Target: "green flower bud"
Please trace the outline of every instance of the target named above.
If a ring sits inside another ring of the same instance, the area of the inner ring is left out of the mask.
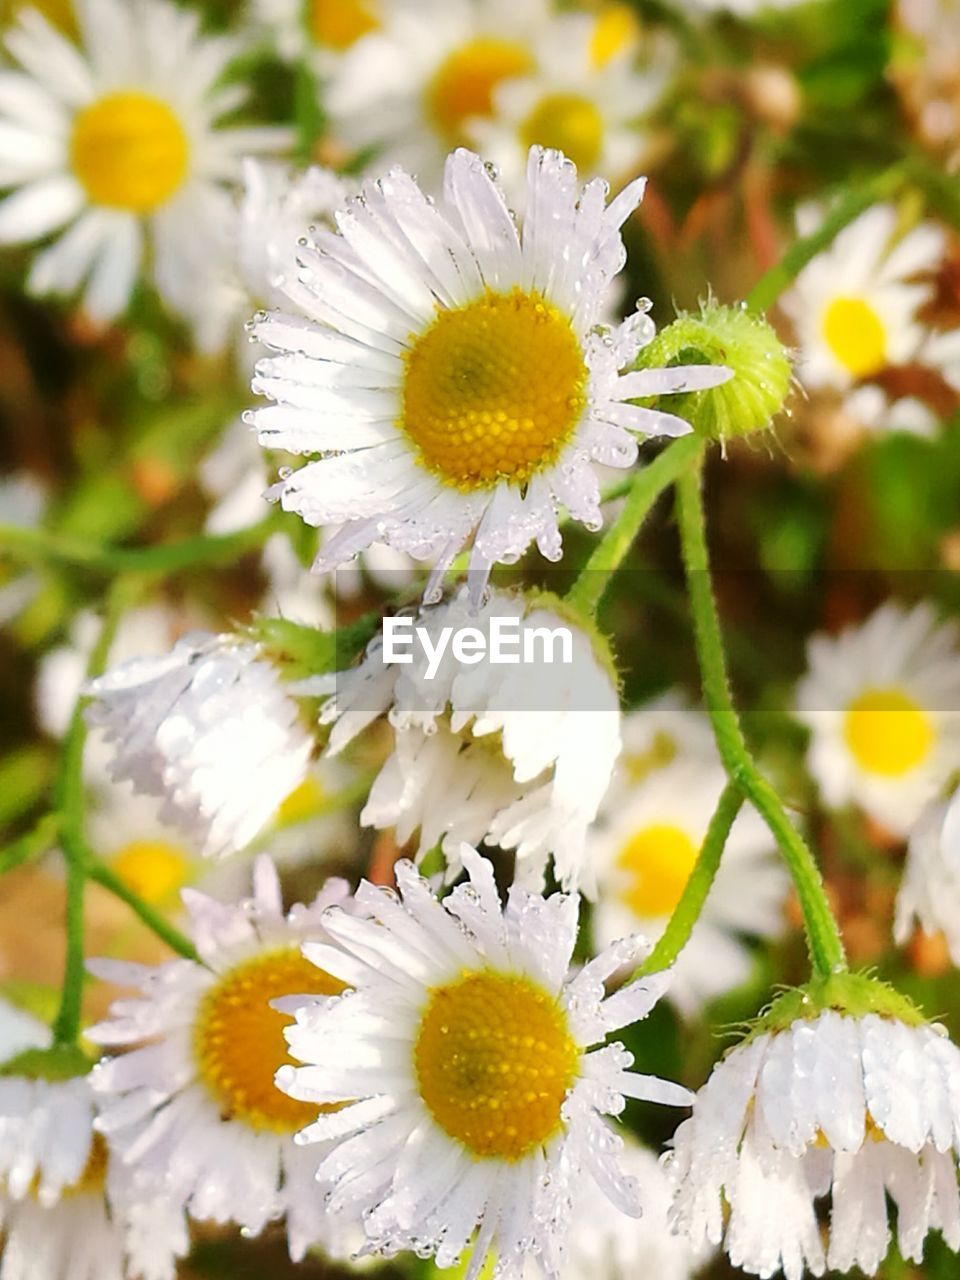
[[[701,305],[700,315],[682,313],[639,353],[636,369],[695,364],[727,365],[735,376],[714,389],[665,397],[661,406],[656,398],[646,402],[687,419],[701,437],[724,444],[731,439],[768,429],[785,402],[791,383],[791,363],[782,342],[766,320],[747,311],[743,305],[728,306],[710,302]]]

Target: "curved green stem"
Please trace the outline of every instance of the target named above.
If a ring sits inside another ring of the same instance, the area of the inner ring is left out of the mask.
[[[766,821],[788,866],[797,891],[804,919],[809,952],[815,973],[821,978],[846,967],[843,945],[823,888],[822,879],[813,855],[787,815],[777,794],[759,771],[747,747],[730,691],[718,615],[712,590],[701,492],[702,458],[678,481],[679,525],[704,697],[721,758],[728,774]]]
[[[199,962],[199,957],[191,941],[167,921],[164,917],[137,894],[84,844],[83,853],[85,871],[89,879],[99,884],[129,906],[143,923],[175,952],[184,958]]]
[[[198,535],[178,542],[137,548],[107,545],[72,535],[40,528],[0,525],[0,552],[26,563],[44,563],[59,561],[107,574],[123,573],[138,574],[166,574],[206,564],[211,565],[229,561],[247,551],[260,547],[278,526],[272,515],[252,526],[226,535]]]
[[[735,783],[729,782],[722,793],[706,834],[693,869],[663,934],[646,960],[638,971],[638,975],[660,971],[673,965],[689,938],[702,910],[720,865],[721,857],[732,826],[745,800],[744,794]]]
[[[631,547],[643,523],[660,494],[673,483],[700,450],[700,440],[691,434],[673,441],[646,466],[638,468],[630,479],[625,503],[620,513],[594,549],[567,595],[566,600],[583,615],[592,616],[596,611],[617,570]]]

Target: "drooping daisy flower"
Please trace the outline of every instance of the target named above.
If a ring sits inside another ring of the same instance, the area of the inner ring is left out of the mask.
[[[514,885],[502,909],[490,864],[466,845],[460,852],[470,878],[439,903],[409,862],[396,867],[401,898],[364,882],[356,901],[369,920],[333,911],[324,922],[338,947],[307,943],[304,954],[352,988],[340,998],[303,1006],[287,1034],[294,1057],[310,1065],[282,1068],[277,1082],[295,1098],[315,1106],[345,1105],[306,1128],[299,1141],[330,1143],[316,1176],[330,1191],[329,1210],[362,1218],[371,1249],[389,1254],[405,1247],[435,1255],[438,1267],[453,1266],[479,1226],[466,1278],[474,1280],[490,1251],[496,1254],[498,1275],[519,1276],[525,1255],[536,1256],[549,1276],[555,1276],[562,1259],[572,1200],[588,1175],[622,1211],[637,1217],[643,1192],[618,1166],[619,1139],[601,1117],[621,1112],[626,1096],[684,1106],[690,1095],[676,1084],[631,1073],[632,1056],[617,1042],[592,1050],[617,1028],[645,1017],[667,984],[667,974],[652,974],[605,998],[604,979],[646,953],[637,937],[607,950],[566,981],[577,932],[577,898],[558,894],[546,899]]]
[[[179,959],[153,968],[110,960],[91,962],[91,970],[106,980],[139,989],[140,997],[118,1001],[109,1018],[88,1031],[91,1039],[105,1047],[147,1045],[101,1061],[90,1076],[100,1104],[98,1127],[111,1141],[135,1190],[145,1198],[157,1190],[197,1219],[238,1223],[251,1233],[259,1233],[269,1222],[285,1215],[291,1257],[298,1260],[312,1244],[340,1253],[344,1244],[314,1185],[315,1156],[294,1146],[293,1134],[316,1117],[316,1109],[293,1101],[274,1087],[273,1073],[288,1057],[282,1031],[289,1018],[271,1008],[271,1000],[294,995],[332,995],[343,985],[302,958],[299,947],[304,937],[323,938],[322,913],[348,896],[345,882],[329,880],[310,906],[296,906],[285,916],[274,866],[265,856],[255,863],[253,899],[228,906],[188,888],[183,894],[201,964]]]
[[[493,592],[479,613],[472,612],[464,590],[458,596],[440,606],[423,608],[412,622],[425,630],[434,651],[446,632],[447,646],[436,669],[413,627],[403,638],[376,638],[358,667],[311,682],[315,692],[333,694],[321,713],[321,723],[334,723],[328,750],[334,754],[376,718],[386,713],[394,730],[394,749],[374,783],[360,821],[366,825],[395,828],[401,845],[419,832],[418,857],[441,843],[452,879],[459,871],[460,844],[486,842],[516,851],[518,880],[539,886],[550,855],[563,887],[594,890],[593,872],[584,858],[585,836],[609,782],[620,744],[618,692],[611,658],[550,598]],[[466,629],[480,636],[472,658],[460,661],[449,637]],[[497,662],[496,631],[504,633],[505,662]]]
[[[14,191],[0,206],[0,244],[30,242],[61,232],[55,242],[36,256],[27,282],[31,292],[71,294],[84,285],[83,305],[92,318],[105,323],[120,314],[127,305],[148,249],[153,283],[169,305],[190,315],[198,271],[230,221],[230,200],[224,183],[238,176],[241,155],[278,147],[284,136],[269,128],[217,128],[218,118],[235,109],[244,96],[237,86],[217,88],[217,82],[239,47],[232,38],[200,36],[198,15],[164,0],[77,0],[80,50],[34,11],[25,11],[5,42],[23,71],[0,71],[0,183]]]
[[[381,21],[382,0],[253,0],[253,13],[256,20],[272,34],[278,52],[282,58],[291,60],[306,57],[321,71],[329,71],[343,54],[363,36],[377,29]]]
[[[306,774],[313,743],[301,724],[297,705],[283,689],[277,670],[259,656],[257,646],[228,637],[198,632],[185,636],[163,657],[133,659],[107,672],[86,687],[93,700],[87,712],[91,725],[101,730],[112,750],[111,773],[116,781],[128,780],[138,792],[163,798],[160,818],[189,832],[206,856],[221,856],[241,848],[254,837]]]
[[[619,228],[641,198],[642,183],[633,183],[605,208],[606,185],[598,179],[580,191],[573,165],[559,153],[532,148],[529,156],[527,212],[521,235],[497,185],[477,155],[458,149],[447,161],[443,202],[434,206],[401,169],[363,186],[361,197],[337,213],[338,234],[320,231],[302,255],[302,277],[285,291],[308,317],[272,315],[254,327],[264,343],[282,354],[260,362],[253,388],[277,402],[251,415],[263,445],[325,456],[280,479],[274,495],[313,526],[343,522],[343,529],[322,548],[317,568],[335,567],[378,538],[420,559],[434,558],[441,574],[472,532],[471,564],[479,592],[493,562],[516,559],[534,539],[548,559],[560,557],[559,506],[594,530],[602,523],[594,461],[627,468],[637,457],[637,435],[678,435],[691,429],[681,418],[628,403],[635,397],[717,385],[729,371],[705,365],[619,374],[654,333],[648,317],[637,313],[611,332],[595,331],[605,292],[625,260]]]
[[[896,902],[894,937],[899,944],[908,942],[916,923],[928,934],[943,932],[953,964],[960,966],[960,798],[960,792],[955,792],[950,799],[934,802],[925,809],[910,834],[906,864]]]
[[[0,1077],[0,1277],[4,1280],[126,1280],[137,1276],[145,1280],[174,1280],[176,1258],[184,1255],[189,1245],[183,1212],[160,1196],[148,1202],[132,1194],[122,1170],[101,1137],[94,1133],[94,1102],[88,1076],[53,1082],[8,1074]]]
[[[808,672],[797,685],[797,715],[813,732],[806,762],[827,804],[836,808],[853,802],[893,833],[904,836],[954,768],[960,767],[960,656],[954,624],[938,624],[931,606],[922,603],[908,611],[888,602],[859,627],[850,627],[836,637],[816,635],[808,643]]]
[[[600,822],[590,831],[587,855],[600,883],[593,920],[598,944],[605,945],[628,932],[639,930],[654,941],[661,935],[689,879],[727,778],[718,764],[681,759],[655,771],[631,788],[621,789],[602,806]],[[774,936],[784,928],[783,908],[790,884],[763,820],[751,809],[740,813],[726,843],[718,874],[691,937],[676,961],[670,997],[686,1015],[695,1013],[704,1001],[740,985],[750,974],[751,954],[742,936]]]
[[[828,1009],[817,1016],[792,1022],[785,1030],[757,1035],[726,1055],[696,1098],[693,1115],[676,1130],[671,1171],[676,1183],[675,1222],[694,1242],[724,1243],[733,1265],[767,1278],[782,1268],[786,1280],[855,1268],[874,1275],[889,1246],[887,1195],[897,1204],[897,1243],[903,1257],[920,1263],[927,1232],[938,1229],[952,1249],[960,1248],[960,1199],[957,1186],[957,1153],[960,1148],[960,1053],[940,1029],[871,1013],[858,1018]],[[829,1241],[826,1247],[815,1201],[831,1196]]]
[[[809,388],[830,387],[843,391],[877,374],[887,366],[908,363],[918,355],[927,332],[916,319],[917,310],[933,293],[929,284],[911,282],[917,275],[934,270],[943,254],[944,239],[940,228],[925,222],[894,244],[897,220],[894,206],[877,204],[836,235],[830,247],[817,256],[799,273],[793,287],[782,297],[781,305],[794,324],[801,348],[799,375]],[[798,219],[802,235],[814,230],[823,216],[821,210],[806,208]]]
[[[562,152],[574,163],[583,179],[600,173],[616,180],[631,176],[643,161],[648,142],[639,123],[661,97],[672,63],[671,50],[661,40],[642,50],[634,11],[618,5],[596,15],[560,14],[541,39],[537,63],[527,74],[506,80],[493,91],[494,113],[469,122],[470,143],[495,164],[512,204],[524,200],[527,158],[530,145],[548,146]]]

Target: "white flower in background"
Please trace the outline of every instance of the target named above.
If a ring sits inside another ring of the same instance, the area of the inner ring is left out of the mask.
[[[521,5],[507,0],[421,0],[417,3],[392,3],[383,11],[381,26],[352,45],[335,68],[325,96],[333,135],[342,144],[356,151],[376,150],[385,163],[402,165],[430,189],[437,187],[447,152],[470,142],[469,123],[493,115],[495,89],[506,80],[529,73],[536,64],[538,43],[554,18],[549,0],[525,0]]]
[[[531,144],[562,151],[575,165],[582,179],[601,174],[615,181],[632,176],[645,157],[647,144],[640,122],[661,96],[674,61],[671,48],[661,41],[643,46],[635,13],[625,5],[612,5],[598,14],[559,14],[540,40],[538,61],[527,74],[505,80],[493,91],[494,112],[468,123],[469,140],[484,157],[495,164],[512,205],[525,198],[527,158]]]
[[[670,1171],[676,1183],[675,1222],[694,1244],[724,1242],[733,1265],[767,1278],[782,1268],[786,1280],[858,1267],[872,1276],[886,1254],[890,1239],[886,1197],[897,1206],[897,1243],[903,1257],[921,1263],[925,1236],[938,1229],[951,1249],[960,1249],[960,1202],[957,1185],[957,1153],[960,1148],[960,1051],[937,1029],[870,1014],[858,1019],[828,1009],[813,1019],[794,1021],[786,1030],[758,1035],[733,1050],[718,1064],[696,1099],[692,1116],[677,1129]],[[815,1200],[832,1197],[827,1250]]]
[[[909,940],[917,923],[928,934],[943,932],[953,964],[960,967],[960,792],[955,792],[950,799],[934,802],[925,809],[910,834],[907,857],[897,898],[894,937],[901,946]]]
[[[898,89],[921,139],[930,147],[946,154],[946,170],[955,174],[960,152],[960,88],[957,71],[960,60],[960,3],[956,0],[896,0],[892,14],[894,39],[887,73]]]
[[[960,392],[960,327],[954,329],[932,332],[922,352],[923,359],[938,371],[955,391]]]
[[[41,483],[27,472],[0,477],[0,524],[33,529],[39,525],[46,505],[47,495]],[[19,572],[10,565],[5,564],[0,567],[0,625],[8,625],[34,599],[40,589],[40,580],[34,572]]]
[[[923,603],[908,611],[888,602],[860,626],[850,627],[836,636],[816,635],[808,642],[808,671],[797,685],[796,716],[813,731],[806,762],[828,806],[836,807],[854,803],[895,835],[905,835],[951,772],[960,766],[960,654],[957,628],[952,623],[938,624],[933,608]]]
[[[362,1218],[371,1249],[389,1254],[406,1247],[434,1255],[440,1269],[455,1264],[479,1227],[466,1276],[474,1280],[490,1252],[497,1257],[497,1275],[520,1276],[525,1256],[536,1256],[549,1277],[561,1266],[573,1199],[591,1177],[621,1211],[638,1217],[644,1192],[618,1165],[622,1141],[601,1117],[620,1114],[627,1096],[684,1106],[691,1095],[677,1084],[629,1072],[633,1058],[617,1041],[597,1049],[613,1031],[646,1016],[668,983],[668,974],[655,973],[605,997],[604,981],[619,969],[642,960],[646,946],[636,937],[607,950],[566,980],[577,932],[578,898],[558,894],[546,899],[514,885],[502,909],[490,864],[466,845],[460,854],[471,878],[439,902],[408,862],[396,866],[400,897],[365,883],[357,890],[357,905],[370,919],[332,911],[324,924],[338,946],[307,943],[304,954],[350,987],[341,997],[302,1006],[287,1036],[294,1057],[310,1065],[280,1069],[277,1083],[293,1096],[315,1106],[343,1105],[305,1129],[299,1141],[328,1143],[316,1176],[330,1190],[329,1211]]]
[[[252,0],[253,18],[271,34],[280,57],[293,61],[306,55],[319,71],[329,71],[344,53],[361,38],[379,27],[385,0]],[[399,0],[389,0],[392,8]]]
[[[186,635],[164,656],[129,660],[90,683],[85,690],[93,699],[87,711],[90,724],[101,730],[112,751],[110,771],[115,780],[131,782],[135,791],[164,799],[159,818],[188,832],[205,856],[223,856],[244,847],[259,832],[306,775],[313,742],[300,723],[298,704],[285,692],[278,673],[253,644],[200,632]]]
[[[25,11],[5,42],[23,71],[0,71],[0,184],[15,191],[0,206],[0,244],[31,242],[60,232],[54,242],[36,256],[27,282],[31,292],[71,294],[83,285],[85,310],[97,321],[111,321],[125,309],[146,258],[151,264],[151,279],[168,305],[191,314],[195,307],[196,275],[231,222],[231,202],[225,184],[238,176],[241,155],[276,147],[284,138],[275,129],[217,127],[219,118],[236,109],[246,96],[240,85],[216,86],[239,47],[235,39],[200,35],[198,15],[164,0],[77,0],[80,49],[33,11]]]
[[[556,876],[565,888],[594,889],[593,871],[584,857],[586,833],[608,785],[620,745],[618,691],[610,660],[598,657],[593,637],[555,609],[549,599],[493,592],[479,613],[472,612],[465,591],[440,606],[424,607],[414,620],[439,645],[443,629],[476,628],[487,650],[482,662],[459,663],[451,643],[433,674],[423,646],[410,644],[411,664],[387,663],[381,636],[369,646],[360,666],[309,682],[314,691],[333,695],[322,709],[321,724],[333,723],[328,751],[337,753],[371,722],[386,713],[394,730],[394,749],[372,787],[360,821],[366,825],[396,828],[397,841],[403,845],[419,831],[418,857],[442,842],[450,879],[460,872],[459,851],[462,842],[486,842],[516,851],[518,881],[539,886],[551,855]],[[505,619],[517,637],[513,651],[522,656],[528,637],[535,646],[532,662],[495,663],[493,631]],[[569,634],[569,661],[564,661],[563,641],[542,646],[536,640],[537,630]]]
[[[837,235],[829,248],[816,256],[799,274],[793,286],[783,297],[780,304],[793,323],[800,345],[799,377],[809,388],[832,387],[845,392],[857,383],[871,378],[887,366],[907,363],[919,356],[927,331],[916,318],[917,309],[933,295],[930,284],[911,283],[914,277],[936,269],[945,249],[942,231],[930,222],[921,224],[896,242],[897,214],[892,205],[877,205],[869,209]],[[822,210],[807,207],[798,218],[801,235],[813,231],[824,215]]]
[[[711,724],[703,712],[691,707],[685,693],[671,690],[635,708],[621,718],[622,747],[602,809],[610,814],[651,774],[676,762],[713,769],[721,766]]]
[[[597,944],[605,945],[629,932],[640,931],[654,942],[660,937],[686,886],[727,779],[721,767],[682,759],[654,771],[633,787],[620,790],[602,806],[600,820],[588,836],[587,855],[598,879],[598,896],[593,918]],[[754,810],[742,810],[731,829],[717,875],[691,937],[676,961],[669,997],[687,1016],[696,1013],[703,1002],[741,985],[749,977],[753,957],[742,936],[774,937],[784,929],[783,909],[790,882],[765,824]]]
[[[277,402],[250,415],[264,446],[323,456],[279,480],[274,495],[312,525],[344,524],[321,549],[316,568],[334,567],[378,539],[436,566],[427,595],[438,595],[440,578],[470,535],[476,598],[493,563],[514,560],[533,542],[553,561],[562,555],[557,513],[562,506],[592,530],[602,525],[595,462],[629,468],[638,458],[637,435],[681,435],[691,428],[682,418],[629,403],[635,397],[717,385],[731,375],[726,369],[702,365],[619,374],[654,333],[648,316],[636,314],[613,331],[596,331],[605,293],[625,260],[619,228],[641,199],[642,183],[633,183],[605,208],[607,185],[598,179],[581,190],[572,164],[556,152],[530,149],[527,211],[521,235],[499,189],[477,155],[458,149],[447,161],[443,201],[434,205],[401,169],[362,187],[362,195],[337,213],[338,234],[318,231],[312,248],[302,250],[301,280],[285,290],[308,318],[276,313],[255,326],[258,337],[281,355],[260,361],[253,389]]]
[[[748,18],[776,10],[788,9],[809,1],[807,0],[673,0],[678,8],[698,12],[712,12],[723,11],[741,18]]]
[[[297,1103],[274,1087],[273,1072],[289,1059],[282,1031],[289,1018],[271,1007],[271,1000],[294,995],[331,995],[343,985],[306,961],[299,952],[302,939],[324,937],[321,919],[331,904],[346,901],[346,882],[329,880],[312,904],[295,906],[284,916],[277,875],[268,857],[255,865],[253,899],[228,906],[190,889],[183,891],[200,962],[177,959],[155,968],[110,960],[91,961],[90,968],[107,981],[139,989],[141,996],[116,1002],[109,1018],[87,1031],[90,1038],[104,1046],[140,1046],[97,1064],[91,1077],[100,1106],[97,1128],[109,1138],[134,1192],[147,1200],[158,1192],[199,1220],[239,1223],[251,1234],[284,1215],[291,1257],[299,1260],[312,1244],[341,1254],[345,1244],[313,1180],[318,1155],[295,1147],[292,1134],[316,1118],[317,1109]]]
[[[879,385],[865,382],[846,395],[843,404],[844,412],[867,430],[873,432],[899,432],[929,438],[935,435],[938,425],[938,418],[924,402],[913,396],[901,397],[892,401]]]
[[[0,1277],[4,1280],[126,1280],[127,1276],[149,1280],[174,1280],[177,1258],[187,1253],[188,1237],[183,1213],[159,1196],[148,1202],[134,1197],[116,1160],[93,1129],[94,1105],[89,1076],[54,1082],[11,1075],[0,1077]]]
[[[653,1152],[627,1137],[619,1159],[620,1165],[641,1187],[643,1215],[639,1220],[627,1217],[614,1206],[592,1179],[585,1179],[573,1206],[574,1229],[571,1233],[562,1274],[565,1280],[633,1280],[638,1276],[659,1280],[690,1280],[704,1263],[707,1249],[697,1255],[684,1235],[673,1231],[670,1224],[671,1186],[663,1167]],[[534,1280],[534,1267],[527,1267],[526,1280]]]

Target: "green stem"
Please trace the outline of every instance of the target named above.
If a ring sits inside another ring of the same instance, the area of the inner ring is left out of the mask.
[[[908,177],[909,168],[906,162],[899,162],[864,182],[858,185],[837,202],[815,231],[795,242],[778,262],[760,278],[747,295],[745,302],[748,310],[762,315],[772,306],[812,258],[829,246],[843,229],[874,203],[890,198]]]
[[[185,958],[199,963],[199,957],[191,941],[173,926],[158,912],[126,885],[107,864],[98,859],[88,847],[84,845],[84,868],[89,879],[99,884],[129,906],[143,923],[175,952]]]
[[[226,535],[198,535],[174,543],[137,548],[106,545],[71,535],[40,528],[0,525],[0,552],[27,563],[43,563],[58,561],[104,573],[166,574],[198,566],[228,562],[247,551],[260,547],[278,526],[271,516],[255,525]]]
[[[711,585],[701,489],[702,458],[678,480],[679,526],[704,696],[721,758],[731,780],[736,783],[767,823],[778,844],[792,876],[803,913],[810,956],[815,974],[823,978],[846,966],[843,944],[823,888],[822,879],[813,855],[787,815],[777,794],[759,771],[747,747],[730,691],[718,615]]]
[[[594,615],[617,570],[631,547],[646,517],[662,492],[673,483],[699,451],[701,442],[693,433],[670,443],[649,465],[637,469],[630,481],[625,503],[620,513],[594,549],[567,595],[566,599],[573,607],[586,616]]]
[[[722,793],[706,834],[695,865],[663,934],[650,954],[638,971],[638,975],[660,971],[673,965],[689,938],[702,910],[720,865],[721,857],[732,826],[744,802],[745,796],[738,786],[730,781]]]
[[[56,843],[60,825],[58,815],[50,813],[44,816],[33,829],[13,842],[0,852],[0,876],[33,859],[53,849]]]

